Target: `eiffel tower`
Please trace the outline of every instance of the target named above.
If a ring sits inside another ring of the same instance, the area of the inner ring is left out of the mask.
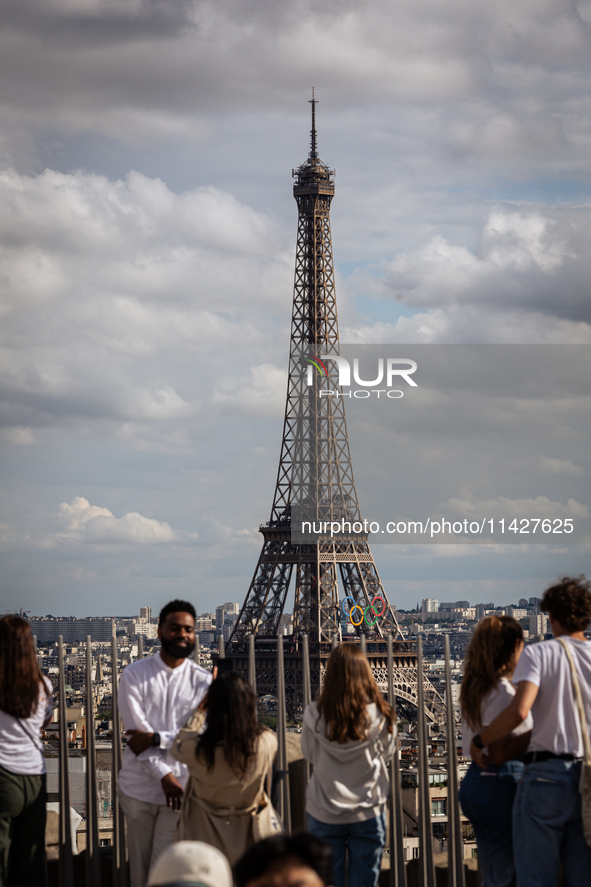
[[[416,706],[416,643],[404,639],[380,578],[365,533],[351,533],[334,538],[321,534],[303,541],[297,532],[304,518],[318,522],[336,521],[361,522],[361,517],[352,468],[343,397],[320,396],[319,390],[338,390],[337,361],[325,359],[340,354],[337,310],[330,225],[330,207],[335,192],[334,173],[320,158],[317,150],[316,103],[313,91],[310,148],[307,160],[292,173],[298,212],[298,225],[287,397],[280,460],[270,520],[260,527],[264,544],[250,586],[225,654],[234,661],[234,668],[247,674],[247,636],[255,634],[257,691],[275,693],[276,669],[273,654],[292,578],[294,582],[293,634],[285,646],[287,704],[295,711],[301,702],[301,654],[298,646],[303,633],[309,636],[313,691],[318,690],[333,640],[342,641],[338,577],[350,607],[357,605],[356,613],[370,613],[370,620],[362,620],[356,628],[357,635],[365,634],[367,655],[379,685],[387,687],[385,635],[391,632],[394,639],[395,684],[398,700]],[[433,687],[427,682],[428,718],[439,721],[443,704]]]

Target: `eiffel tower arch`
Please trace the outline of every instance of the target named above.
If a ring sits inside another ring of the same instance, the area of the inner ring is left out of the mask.
[[[416,642],[404,639],[376,567],[366,533],[341,534],[336,538],[320,533],[303,541],[297,532],[304,518],[318,526],[330,521],[362,522],[352,467],[343,397],[321,396],[320,391],[339,389],[338,362],[340,351],[329,210],[335,192],[334,173],[318,156],[315,117],[316,101],[313,94],[310,148],[307,160],[293,172],[298,221],[288,383],[280,459],[270,519],[259,528],[264,540],[254,575],[225,653],[240,673],[248,674],[248,635],[255,634],[257,690],[263,693],[276,693],[276,641],[290,586],[294,589],[293,634],[285,643],[285,676],[288,705],[294,714],[302,702],[301,635],[309,635],[313,694],[320,687],[333,639],[342,640],[339,585],[350,607],[381,614],[370,627],[363,622],[356,627],[357,636],[367,635],[367,654],[378,684],[386,690],[386,634],[391,633],[394,640],[395,684],[398,706],[408,711],[417,704]],[[443,702],[429,681],[423,677],[428,719],[439,722],[443,715]]]

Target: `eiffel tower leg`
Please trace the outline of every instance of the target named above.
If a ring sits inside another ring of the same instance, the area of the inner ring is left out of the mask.
[[[279,626],[284,607],[293,568],[293,552],[286,552],[286,548],[292,548],[288,542],[265,540],[245,602],[229,642],[243,640],[250,633],[264,636],[275,637],[279,634]]]
[[[306,633],[312,641],[331,641],[334,635],[340,636],[339,605],[336,563],[332,557],[329,561],[322,546],[300,546],[301,553],[296,578],[294,613],[294,634]]]

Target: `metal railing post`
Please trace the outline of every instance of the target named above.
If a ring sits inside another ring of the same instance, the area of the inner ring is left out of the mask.
[[[311,680],[310,667],[309,644],[309,638],[307,634],[302,634],[302,672],[303,684],[302,688],[303,692],[303,707],[304,713],[306,708],[311,702]],[[306,759],[305,764],[305,780],[307,785],[311,776],[311,764]]]
[[[117,640],[115,636],[112,640],[112,716],[113,720],[112,751],[112,803],[113,825],[113,887],[128,887],[124,820],[119,804],[118,776],[122,759],[120,719],[118,701]]]
[[[447,742],[448,750],[447,757],[448,779],[448,887],[465,887],[465,877],[463,857],[463,844],[461,830],[458,785],[458,769],[455,722],[451,689],[451,668],[449,635],[444,636],[445,663],[446,723]]]
[[[74,879],[70,809],[69,757],[67,723],[63,638],[60,634],[58,641],[58,668],[59,672],[58,697],[59,710],[58,714],[59,738],[59,876],[60,887],[74,887]]]
[[[219,647],[218,658],[220,659],[224,659],[225,657],[225,642],[223,636],[223,631],[221,635],[220,633],[219,642]]]
[[[332,637],[331,644],[331,650],[335,650],[338,647],[339,643],[339,639],[337,635],[333,635]]]
[[[87,838],[86,855],[86,879],[87,887],[101,887],[101,879],[98,820],[98,799],[97,786],[94,718],[92,668],[92,640],[89,634],[86,640],[86,834]]]
[[[394,754],[390,766],[390,791],[389,806],[390,828],[390,872],[389,881],[390,887],[406,887],[407,882],[404,855],[403,828],[403,816],[398,739],[396,737]],[[396,711],[396,703],[394,689],[393,660],[393,642],[392,635],[390,631],[387,636],[388,701],[391,707]]]
[[[200,642],[198,634],[196,632],[195,639],[195,646],[193,656],[194,660],[198,666],[200,663]]]
[[[144,658],[144,637],[141,633],[138,637],[138,660]]]
[[[257,691],[256,684],[256,663],[255,640],[255,635],[251,633],[249,636],[249,683],[255,695]]]
[[[417,687],[418,707],[417,718],[418,752],[419,802],[419,883],[420,887],[435,887],[435,878],[432,833],[427,744],[427,731],[424,698],[424,683],[422,639],[419,635],[417,647]]]
[[[277,757],[278,765],[277,775],[279,779],[279,813],[287,833],[291,833],[291,813],[290,806],[289,773],[287,758],[286,717],[286,705],[283,636],[279,635],[277,639],[277,725],[278,751]]]
[[[360,646],[361,652],[365,655],[367,652],[366,636],[363,632],[360,637]]]

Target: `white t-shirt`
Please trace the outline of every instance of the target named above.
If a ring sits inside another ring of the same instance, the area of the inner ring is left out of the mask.
[[[38,775],[46,772],[45,762],[42,752],[42,744],[40,736],[40,729],[51,714],[52,708],[51,704],[53,688],[49,680],[45,678],[41,686],[37,705],[33,714],[28,718],[18,719],[0,710],[0,766],[12,773],[20,775]]]
[[[497,716],[509,706],[516,692],[515,688],[507,678],[501,677],[496,687],[491,690],[485,697],[481,705],[481,726],[475,731],[470,728],[466,721],[462,717],[462,749],[465,757],[470,757],[470,746],[474,735],[486,726],[490,725]],[[532,716],[530,713],[523,723],[512,731],[511,736],[518,736],[532,729]]]
[[[571,673],[566,653],[557,639],[553,639],[528,646],[523,652],[517,665],[513,679],[514,683],[529,681],[540,688],[531,710],[534,720],[533,732],[529,747],[529,751],[549,751],[555,754],[572,754],[577,757],[583,757],[584,749],[577,711],[573,693]],[[579,679],[587,723],[591,728],[591,643],[566,636],[565,641],[570,645]]]

